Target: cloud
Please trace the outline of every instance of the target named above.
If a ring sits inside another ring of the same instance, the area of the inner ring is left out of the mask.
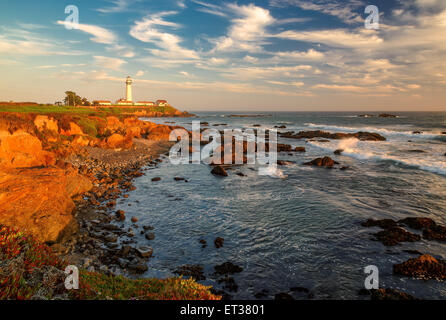
[[[222,17],[227,17],[228,15],[223,7],[205,2],[196,0],[191,0],[191,1],[200,6],[197,10],[198,11],[205,13]]]
[[[140,77],[144,75],[146,73],[144,71],[140,70],[136,73],[136,77]]]
[[[118,58],[114,58],[101,56],[94,56],[94,57],[96,64],[103,68],[118,71],[122,65],[127,63],[126,61]]]
[[[245,80],[258,80],[263,79],[270,80],[275,79],[296,78],[302,76],[306,72],[310,72],[313,67],[309,65],[299,65],[295,66],[282,66],[260,67],[239,67],[222,69],[221,71],[227,78]]]
[[[238,51],[255,52],[262,52],[262,45],[265,44],[265,39],[268,35],[266,31],[267,27],[275,23],[276,20],[270,14],[269,10],[256,6],[252,4],[240,6],[236,4],[228,4],[227,9],[231,11],[231,13],[237,17],[231,20],[231,25],[228,31],[227,35],[214,40],[215,46],[212,52]]]
[[[312,1],[304,0],[271,0],[270,5],[278,7],[296,6],[304,10],[308,10],[320,12],[324,14],[333,16],[338,18],[342,21],[349,24],[359,23],[363,23],[364,19],[361,15],[361,9],[363,12],[366,5],[364,2],[356,0],[345,1],[327,0],[310,0]]]
[[[313,49],[309,49],[308,51],[302,51],[304,52],[299,51],[285,52],[279,52],[275,53],[275,58],[285,59],[296,60],[320,60],[324,58],[325,57],[324,53],[317,51]]]
[[[167,11],[147,16],[140,21],[136,21],[133,27],[131,27],[130,34],[134,38],[147,43],[152,43],[162,49],[148,49],[153,55],[169,59],[199,59],[198,53],[193,50],[187,49],[181,46],[182,39],[178,36],[169,32],[163,30],[163,28],[170,28],[177,29],[182,26],[173,22],[166,21],[164,17],[176,14],[176,11]]]
[[[74,56],[87,54],[85,52],[77,50],[68,49],[63,43],[47,37],[43,37],[38,34],[22,29],[16,29],[2,28],[2,34],[0,34],[0,53],[7,55],[11,55],[15,56],[19,55],[30,56],[40,56],[59,55]],[[64,47],[64,51],[60,49]]]
[[[105,13],[117,13],[126,11],[131,3],[135,1],[129,0],[110,0],[112,1],[108,1],[113,4],[113,6],[104,8],[97,9],[98,12]]]
[[[113,52],[119,56],[125,58],[132,58],[136,55],[133,49],[129,47],[122,45],[114,45],[110,47],[107,47],[107,50]]]
[[[304,31],[300,31],[288,30],[275,35],[277,38],[323,44],[328,46],[342,48],[366,48],[375,47],[383,43],[384,40],[378,36],[374,30],[365,30],[359,29],[354,32],[344,29],[325,29],[327,30]]]
[[[93,36],[90,40],[97,43],[110,44],[114,44],[118,42],[117,36],[112,32],[104,28],[98,26],[92,25],[82,24],[78,24],[78,26],[77,30],[79,30],[89,34],[94,35]],[[70,24],[69,22],[61,21],[57,21],[57,24],[62,25]]]
[[[178,0],[177,2],[177,6],[179,6],[181,8],[185,8],[187,7],[185,3],[185,0]]]

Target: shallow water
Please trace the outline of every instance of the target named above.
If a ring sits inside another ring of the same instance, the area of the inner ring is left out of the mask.
[[[388,218],[399,219],[409,216],[427,216],[446,226],[446,136],[440,133],[446,130],[446,113],[398,113],[400,118],[358,118],[356,113],[274,113],[271,117],[233,118],[221,113],[201,113],[198,118],[152,119],[157,122],[175,121],[177,125],[188,127],[192,120],[208,121],[210,125],[225,122],[231,128],[247,128],[259,123],[264,129],[284,124],[288,127],[278,131],[323,130],[338,132],[372,131],[384,135],[389,141],[383,142],[333,141],[329,143],[322,143],[283,139],[278,142],[307,147],[307,153],[290,156],[281,153],[278,159],[294,161],[292,165],[280,168],[286,178],[259,176],[255,166],[241,166],[231,171],[229,177],[223,179],[212,176],[208,165],[171,165],[166,157],[158,168],[146,171],[146,175],[135,180],[136,190],[120,203],[118,208],[126,211],[128,216],[138,216],[141,224],[155,226],[156,239],[149,242],[139,234],[136,238],[139,244],[150,244],[155,250],[145,277],[170,277],[176,267],[186,264],[198,264],[204,266],[207,279],[201,283],[221,288],[213,274],[213,266],[229,261],[243,267],[244,271],[234,276],[240,290],[230,294],[237,299],[254,299],[253,294],[268,288],[271,299],[275,293],[286,292],[292,287],[307,287],[317,299],[362,299],[357,293],[363,286],[366,275],[362,271],[368,265],[377,265],[380,271],[380,287],[398,288],[419,298],[441,299],[446,295],[446,284],[442,282],[414,280],[392,275],[392,266],[414,256],[402,251],[410,249],[446,258],[446,244],[425,240],[415,243],[406,243],[390,248],[371,240],[374,229],[363,228],[359,223],[369,218]],[[302,163],[324,155],[332,156],[343,165],[350,166],[351,170],[343,171],[304,167]],[[212,243],[217,236],[225,239],[223,248],[216,249]],[[342,147],[347,151],[341,156],[334,156],[333,151]],[[198,239],[207,239],[208,246],[202,249]],[[175,176],[187,178],[189,182],[172,180]],[[151,182],[152,177],[162,177],[160,182]],[[294,298],[307,298],[302,294],[296,293]],[[418,148],[427,153],[409,152]],[[243,172],[247,177],[234,175],[238,171]],[[423,134],[412,134],[421,130]]]

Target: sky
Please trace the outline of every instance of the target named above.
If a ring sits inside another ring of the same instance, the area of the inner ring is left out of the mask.
[[[375,0],[371,2],[330,0],[270,0],[254,1],[214,0],[20,0],[0,2],[0,101],[36,101],[42,103],[52,103],[63,100],[65,90],[71,90],[90,100],[115,100],[125,97],[125,78],[129,75],[134,79],[133,96],[136,101],[165,99],[181,110],[255,111],[259,110],[280,111],[446,111],[446,0]],[[371,30],[365,22],[370,14],[365,12],[367,5],[375,5],[379,12],[379,27]],[[73,13],[64,11],[70,4],[79,10],[79,22],[76,27],[66,20]]]

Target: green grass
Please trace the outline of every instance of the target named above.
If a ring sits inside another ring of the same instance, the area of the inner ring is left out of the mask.
[[[34,106],[16,106],[0,105],[0,112],[10,112],[25,113],[46,114],[56,113],[67,114],[76,114],[83,115],[94,114],[100,116],[118,115],[132,113],[145,110],[154,112],[171,113],[176,111],[176,109],[170,106],[164,107],[157,106],[149,107],[131,107],[127,108],[117,107],[101,107],[95,110],[96,109],[85,107],[55,106],[42,105]]]

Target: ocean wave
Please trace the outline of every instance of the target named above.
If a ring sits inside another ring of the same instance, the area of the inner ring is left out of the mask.
[[[375,142],[365,142],[354,139],[348,139],[344,141],[327,143],[309,142],[308,143],[313,146],[331,153],[339,149],[344,149],[342,155],[351,157],[359,160],[386,161],[390,161],[437,174],[444,175],[446,176],[446,161],[442,160],[443,154],[439,153],[439,152],[431,154],[412,155],[411,158],[389,154],[390,152],[395,151],[395,146],[390,143],[386,145],[379,143],[382,149],[373,148],[379,145]]]
[[[330,125],[309,123],[305,123],[306,127],[315,128],[326,130],[340,131],[347,132],[351,132],[366,131],[385,135],[396,136],[418,137],[431,138],[436,138],[444,136],[441,131],[435,132],[424,132],[420,131],[420,133],[413,133],[419,130],[407,131],[398,131],[384,128],[374,127],[353,127]]]

